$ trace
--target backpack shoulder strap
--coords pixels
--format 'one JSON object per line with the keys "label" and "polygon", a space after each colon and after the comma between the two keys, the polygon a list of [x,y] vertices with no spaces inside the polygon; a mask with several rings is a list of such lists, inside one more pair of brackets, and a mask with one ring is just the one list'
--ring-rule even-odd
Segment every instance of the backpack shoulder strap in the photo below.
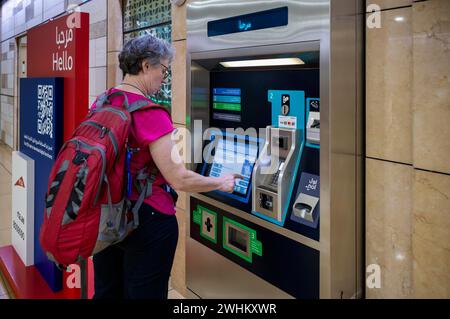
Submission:
{"label": "backpack shoulder strap", "polygon": [[105,102],[106,102],[109,91],[107,91],[103,93],[99,96],[98,97],[95,103],[96,107],[97,108],[98,108],[102,107]]}
{"label": "backpack shoulder strap", "polygon": [[169,116],[171,115],[169,109],[161,105],[156,104],[145,99],[141,99],[131,103],[131,104],[128,108],[128,112],[131,113],[136,111],[139,110],[150,108],[154,108],[161,109],[167,112]]}
{"label": "backpack shoulder strap", "polygon": [[124,98],[123,105],[128,109],[129,107],[128,98],[126,94],[122,91],[118,91],[114,92],[111,93],[112,89],[111,89],[101,94],[97,99],[96,104],[96,108],[101,108],[106,103],[110,104],[111,100],[110,99],[116,96],[123,96]]}
{"label": "backpack shoulder strap", "polygon": [[131,113],[136,111],[149,105],[150,105],[150,102],[144,99],[140,99],[130,104],[128,108],[128,112]]}

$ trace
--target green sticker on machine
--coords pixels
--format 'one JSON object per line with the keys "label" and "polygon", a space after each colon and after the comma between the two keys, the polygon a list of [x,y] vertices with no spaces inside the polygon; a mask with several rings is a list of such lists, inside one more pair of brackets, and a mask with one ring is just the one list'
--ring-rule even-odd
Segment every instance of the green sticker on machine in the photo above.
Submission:
{"label": "green sticker on machine", "polygon": [[257,233],[255,230],[228,218],[224,217],[223,220],[223,248],[229,251],[247,261],[252,263],[253,259],[253,254],[260,256],[262,256],[263,250],[261,242],[257,240]]}
{"label": "green sticker on machine", "polygon": [[196,210],[193,211],[193,219],[194,223],[200,225],[200,235],[204,238],[216,244],[217,242],[217,213],[200,205],[198,205]]}
{"label": "green sticker on machine", "polygon": [[198,224],[199,225],[201,224],[201,220],[202,208],[201,206],[197,206],[197,209],[193,211],[193,219],[194,223]]}
{"label": "green sticker on machine", "polygon": [[262,256],[262,244],[261,242],[256,240],[256,232],[253,234],[255,235],[255,239],[251,241],[251,248],[253,252],[254,253],[259,256]]}
{"label": "green sticker on machine", "polygon": [[214,109],[232,111],[241,111],[241,104],[223,103],[213,103],[213,107]]}

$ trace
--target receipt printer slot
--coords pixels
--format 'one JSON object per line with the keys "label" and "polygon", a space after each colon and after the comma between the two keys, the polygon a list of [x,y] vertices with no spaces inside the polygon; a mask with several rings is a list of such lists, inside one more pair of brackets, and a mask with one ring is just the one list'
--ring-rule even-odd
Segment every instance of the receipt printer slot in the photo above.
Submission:
{"label": "receipt printer slot", "polygon": [[293,213],[296,217],[304,220],[308,222],[313,223],[315,222],[315,218],[317,218],[313,213],[319,201],[319,198],[302,193],[300,193],[300,194],[296,200],[293,207]]}

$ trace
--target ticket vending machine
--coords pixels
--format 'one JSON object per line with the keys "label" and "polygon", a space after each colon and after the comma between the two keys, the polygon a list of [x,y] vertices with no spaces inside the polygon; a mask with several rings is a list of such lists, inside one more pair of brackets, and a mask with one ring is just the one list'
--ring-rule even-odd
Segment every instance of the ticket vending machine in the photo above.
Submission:
{"label": "ticket vending machine", "polygon": [[192,136],[192,169],[205,176],[217,177],[230,173],[240,174],[232,193],[214,192],[189,194],[187,206],[186,271],[187,288],[192,298],[360,298],[363,290],[362,227],[362,173],[361,134],[362,130],[361,105],[361,41],[363,1],[355,0],[332,1],[328,0],[283,1],[192,0],[187,6],[188,111],[187,124]]}

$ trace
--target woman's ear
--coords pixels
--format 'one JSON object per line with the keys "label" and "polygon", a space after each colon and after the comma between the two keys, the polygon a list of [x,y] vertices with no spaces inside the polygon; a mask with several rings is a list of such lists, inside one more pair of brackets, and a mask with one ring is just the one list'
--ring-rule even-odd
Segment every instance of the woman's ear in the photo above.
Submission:
{"label": "woman's ear", "polygon": [[148,72],[148,71],[150,67],[149,63],[147,62],[149,61],[144,60],[142,63],[142,70],[144,73]]}

